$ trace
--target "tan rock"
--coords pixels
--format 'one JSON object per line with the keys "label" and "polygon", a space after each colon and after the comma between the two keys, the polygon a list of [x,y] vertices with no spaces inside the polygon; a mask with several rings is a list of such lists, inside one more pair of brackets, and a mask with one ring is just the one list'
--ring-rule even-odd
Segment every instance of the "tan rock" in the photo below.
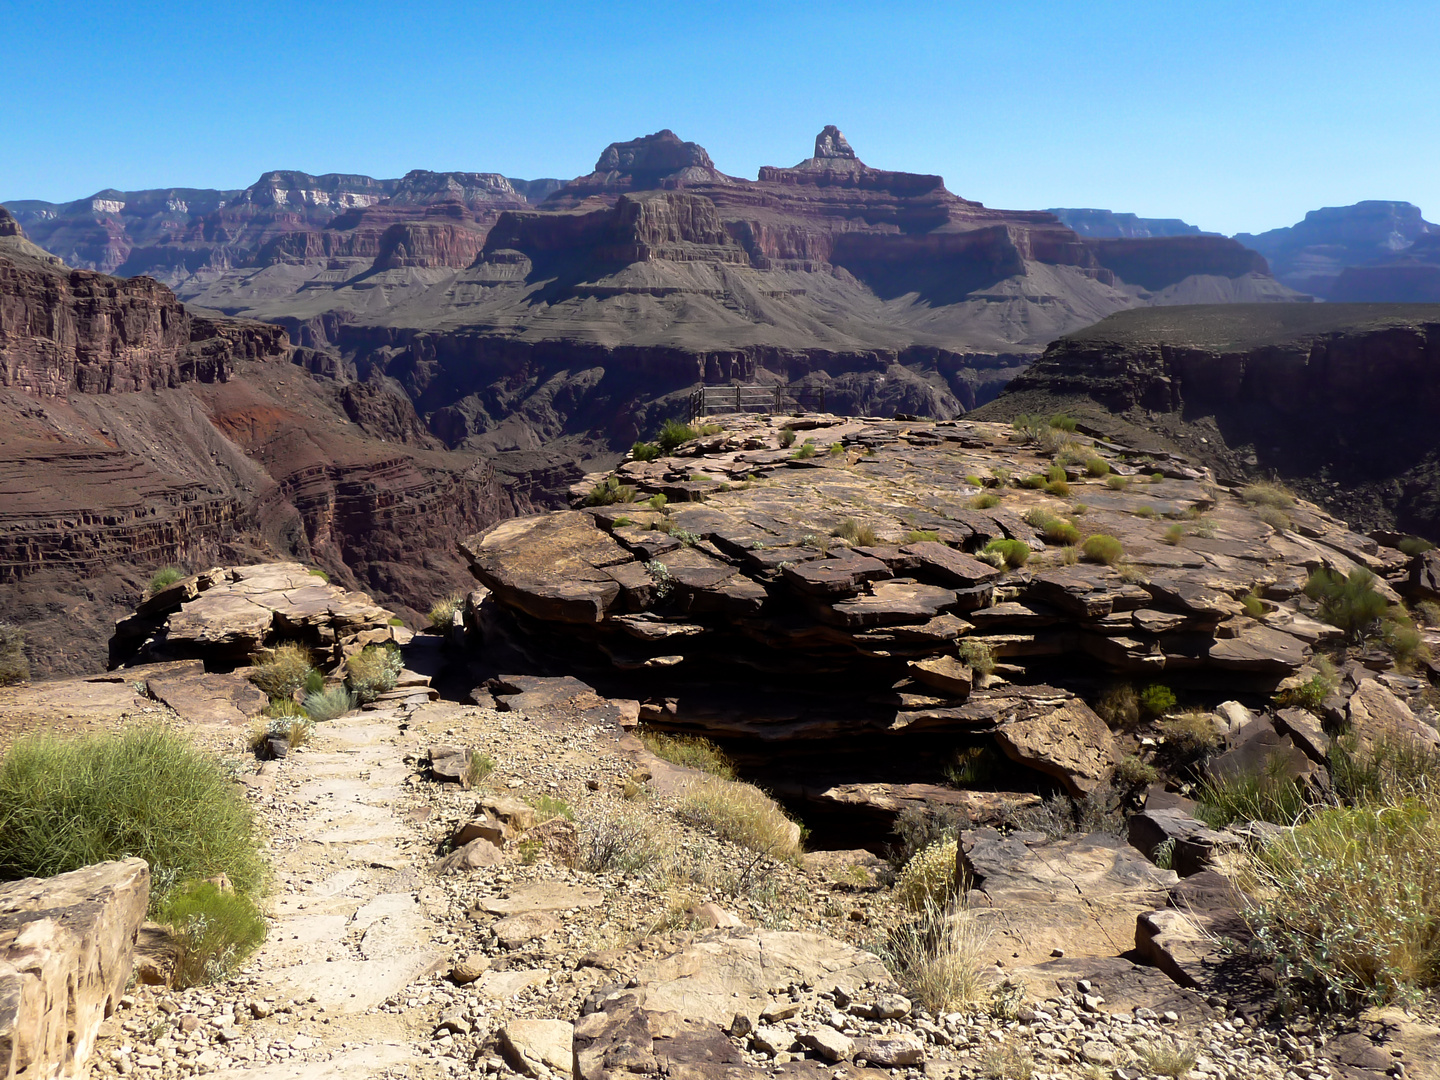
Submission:
{"label": "tan rock", "polygon": [[1082,701],[1075,699],[1041,715],[1004,724],[996,736],[996,743],[1006,755],[1016,762],[1036,769],[1060,780],[1072,797],[1081,798],[1108,778],[1119,758],[1114,739],[1106,724]]}
{"label": "tan rock", "polygon": [[499,1044],[502,1053],[512,1068],[529,1077],[541,1077],[545,1068],[568,1078],[571,1074],[573,1061],[573,1024],[564,1020],[530,1019],[509,1021],[500,1031]]}
{"label": "tan rock", "polygon": [[145,860],[131,859],[95,865],[47,879],[25,879],[0,885],[0,1039],[0,1060],[5,1066],[4,1080],[14,1077],[76,1077],[83,1074],[102,1020],[113,1012],[130,976],[135,938],[143,920],[149,896],[150,874]]}

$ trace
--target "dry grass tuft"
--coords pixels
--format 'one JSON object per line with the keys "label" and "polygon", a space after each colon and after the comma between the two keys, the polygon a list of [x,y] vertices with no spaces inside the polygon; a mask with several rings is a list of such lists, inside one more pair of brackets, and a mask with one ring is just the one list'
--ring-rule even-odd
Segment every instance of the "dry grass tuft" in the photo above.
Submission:
{"label": "dry grass tuft", "polygon": [[682,821],[707,829],[723,840],[731,841],[749,849],[785,861],[798,862],[801,852],[798,827],[769,795],[752,785],[716,778],[700,781],[690,788],[682,798],[677,814]]}
{"label": "dry grass tuft", "polygon": [[702,737],[690,735],[664,733],[641,728],[639,733],[643,744],[656,756],[675,765],[696,769],[732,781],[736,777],[733,764],[725,753],[714,743]]}
{"label": "dry grass tuft", "polygon": [[984,956],[989,930],[968,911],[952,911],[944,904],[932,900],[913,918],[893,928],[881,949],[883,957],[896,979],[922,1007],[936,1015],[972,1007],[988,997],[989,983]]}
{"label": "dry grass tuft", "polygon": [[250,680],[272,699],[291,697],[296,691],[304,688],[309,674],[313,670],[310,651],[303,645],[287,641],[271,650],[270,656],[253,663],[247,674]]}

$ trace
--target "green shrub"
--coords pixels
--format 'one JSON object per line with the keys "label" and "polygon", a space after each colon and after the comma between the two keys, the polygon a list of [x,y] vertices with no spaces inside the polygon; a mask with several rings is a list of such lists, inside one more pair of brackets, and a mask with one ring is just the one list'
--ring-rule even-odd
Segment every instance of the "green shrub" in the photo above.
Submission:
{"label": "green shrub", "polygon": [[493,772],[496,766],[494,759],[487,753],[472,753],[468,774],[469,783],[473,786],[488,778]]}
{"label": "green shrub", "polygon": [[1184,759],[1192,759],[1211,752],[1219,746],[1220,737],[1210,713],[1191,711],[1160,719],[1155,726],[1168,747]]}
{"label": "green shrub", "polygon": [[128,856],[144,857],[152,869],[152,912],[178,886],[222,874],[243,894],[255,894],[263,884],[264,870],[251,809],[221,763],[197,749],[188,738],[155,725],[75,738],[41,734],[20,737],[0,760],[0,878],[45,877]]}
{"label": "green shrub", "polygon": [[1308,579],[1303,592],[1318,604],[1320,618],[1343,630],[1352,641],[1357,640],[1374,627],[1390,606],[1385,597],[1375,590],[1375,576],[1365,568],[1357,568],[1347,576],[1323,567],[1313,572]]}
{"label": "green shrub", "polygon": [[635,502],[637,490],[634,486],[621,484],[617,476],[612,475],[605,480],[594,485],[583,501],[584,506],[601,506]]}
{"label": "green shrub", "polygon": [[782,429],[779,434],[779,443],[781,447],[787,449],[795,443],[797,437],[796,432],[793,428],[786,427]]}
{"label": "green shrub", "polygon": [[731,841],[749,849],[785,861],[798,861],[801,851],[794,824],[771,797],[752,785],[711,777],[694,784],[682,797],[677,813],[681,820],[710,830],[721,839]]}
{"label": "green shrub", "polygon": [[405,620],[400,617],[396,616],[390,618],[386,624],[392,627],[401,627],[405,626]]}
{"label": "green shrub", "polygon": [[967,639],[960,642],[957,648],[957,653],[960,660],[971,668],[976,675],[987,676],[994,673],[995,667],[995,660],[993,652],[988,645],[980,641]]}
{"label": "green shrub", "polygon": [[1265,606],[1258,594],[1258,588],[1254,588],[1249,592],[1240,598],[1241,603],[1246,615],[1254,619],[1261,619],[1265,613]]}
{"label": "green shrub", "polygon": [[1080,541],[1080,530],[1072,523],[1041,510],[1035,509],[1026,514],[1026,522],[1041,532],[1047,542],[1059,544],[1072,545]]}
{"label": "green shrub", "polygon": [[556,818],[574,821],[574,813],[570,806],[562,799],[547,794],[543,794],[530,801],[535,811],[537,824]]}
{"label": "green shrub", "polygon": [[27,680],[30,676],[30,670],[25,650],[24,631],[8,622],[0,621],[0,686],[10,685]]}
{"label": "green shrub", "polygon": [[1402,667],[1411,667],[1417,661],[1430,659],[1430,651],[1414,622],[1402,608],[1393,606],[1388,609],[1381,625],[1382,636],[1386,646]]}
{"label": "green shrub", "polygon": [[183,568],[176,566],[167,566],[162,568],[153,575],[147,588],[147,596],[153,596],[163,590],[188,576]]}
{"label": "green shrub", "polygon": [[269,656],[253,664],[246,673],[249,679],[272,699],[290,697],[305,686],[306,679],[313,670],[310,651],[303,645],[291,642],[278,644],[271,652]]}
{"label": "green shrub", "polygon": [[450,630],[452,626],[455,612],[460,609],[463,602],[462,596],[456,592],[434,602],[428,613],[428,619],[432,629],[444,632]]}
{"label": "green shrub", "polygon": [[264,717],[272,719],[303,718],[308,718],[308,714],[301,705],[289,698],[278,698],[272,700],[262,713]]}
{"label": "green shrub", "polygon": [[174,986],[183,988],[220,981],[234,974],[245,960],[265,939],[267,922],[253,900],[244,894],[224,891],[211,882],[199,882],[168,894],[159,911],[159,920],[173,927],[176,944]]}
{"label": "green shrub", "polygon": [[702,737],[689,735],[674,735],[641,728],[640,738],[648,750],[658,757],[673,764],[698,770],[730,780],[734,780],[735,772],[732,762],[716,744]]}
{"label": "green shrub", "polygon": [[1123,558],[1124,552],[1123,545],[1115,538],[1106,534],[1093,534],[1085,539],[1081,547],[1084,554],[1088,559],[1112,566]]}
{"label": "green shrub", "polygon": [[1135,787],[1152,784],[1158,779],[1158,772],[1155,767],[1132,753],[1121,757],[1114,771],[1115,779],[1125,784]]}
{"label": "green shrub", "polygon": [[1160,512],[1156,507],[1149,505],[1144,505],[1134,510],[1135,516],[1145,519],[1152,520],[1160,518],[1162,516]]}
{"label": "green shrub", "polygon": [[1063,413],[1058,413],[1051,416],[1048,421],[1049,427],[1071,433],[1075,432],[1077,428],[1077,421],[1073,418]]}
{"label": "green shrub", "polygon": [[657,512],[663,512],[668,503],[668,499],[666,495],[662,493],[657,493],[646,500],[646,504],[653,510]]}
{"label": "green shrub", "polygon": [[939,542],[939,536],[938,531],[932,530],[910,530],[904,536],[902,543],[908,545],[926,542]]}
{"label": "green shrub", "polygon": [[1164,542],[1171,545],[1178,545],[1184,537],[1185,533],[1184,527],[1180,523],[1175,523],[1168,526],[1163,536]]}
{"label": "green shrub", "polygon": [[1138,703],[1143,712],[1150,716],[1162,716],[1175,707],[1177,703],[1176,695],[1166,686],[1159,684],[1152,684],[1144,689],[1138,696]]}
{"label": "green shrub", "polygon": [[657,459],[663,454],[660,446],[654,443],[638,441],[632,445],[631,454],[632,460],[640,462],[649,462]]}
{"label": "green shrub", "polygon": [[1047,430],[1049,426],[1045,418],[1036,415],[1026,414],[1020,414],[1012,422],[1012,437],[1015,441],[1023,444],[1037,441],[1043,432]]}
{"label": "green shrub", "polygon": [[987,492],[972,497],[969,501],[969,505],[971,509],[980,510],[988,509],[999,505],[1001,499],[995,493]]}
{"label": "green shrub", "polygon": [[1093,477],[1103,477],[1109,475],[1111,470],[1108,462],[1097,455],[1086,458],[1084,463],[1087,474]]}
{"label": "green shrub", "polygon": [[1068,476],[1064,467],[1058,464],[1053,464],[1046,470],[1046,480],[1051,482],[1068,480]]}
{"label": "green shrub", "polygon": [[1129,683],[1117,683],[1106,689],[1095,706],[1095,711],[1112,728],[1126,727],[1138,723],[1140,716],[1140,707],[1138,695]]}
{"label": "green shrub", "polygon": [[657,440],[659,446],[663,453],[670,454],[682,444],[698,437],[696,430],[688,424],[674,420],[667,420],[661,427]]}
{"label": "green shrub", "polygon": [[330,580],[328,573],[322,569],[312,568],[307,571],[310,576],[315,576],[321,579],[321,583],[328,584]]}
{"label": "green shrub", "polygon": [[1342,1009],[1413,1001],[1440,982],[1440,798],[1433,792],[1384,807],[1331,808],[1318,811],[1290,834],[1262,847],[1250,860],[1248,882],[1258,899],[1251,914],[1258,944],[1271,961],[1287,994],[1322,1007]]}
{"label": "green shrub", "polygon": [[985,482],[978,475],[972,474],[967,474],[965,478],[966,484],[973,487],[981,488],[985,486]]}
{"label": "green shrub", "polygon": [[323,674],[319,671],[312,668],[310,672],[306,675],[303,687],[302,686],[303,693],[307,695],[321,691],[325,688],[325,679]]}
{"label": "green shrub", "polygon": [[1268,506],[1283,510],[1294,506],[1297,498],[1288,488],[1281,484],[1273,482],[1257,482],[1246,486],[1241,491],[1241,499],[1254,506]]}
{"label": "green shrub", "polygon": [[1116,491],[1121,491],[1126,489],[1130,483],[1130,478],[1113,474],[1107,476],[1105,482],[1108,489]]}
{"label": "green shrub", "polygon": [[357,703],[355,696],[343,686],[336,686],[307,694],[304,701],[304,710],[314,721],[327,721],[335,719],[353,710]]}
{"label": "green shrub", "polygon": [[1338,689],[1340,680],[1338,671],[1328,657],[1322,654],[1316,654],[1309,663],[1315,672],[1310,678],[1297,686],[1279,691],[1273,699],[1278,707],[1299,707],[1320,715],[1323,702]]}
{"label": "green shrub", "polygon": [[1431,628],[1440,627],[1440,604],[1427,600],[1418,602],[1415,606],[1415,613],[1423,624]]}
{"label": "green shrub", "polygon": [[362,704],[372,701],[394,688],[398,677],[403,668],[403,659],[398,648],[388,645],[369,645],[346,661],[347,674],[346,682],[358,702]]}
{"label": "green shrub", "polygon": [[1404,536],[1395,545],[1400,551],[1409,556],[1414,557],[1434,549],[1435,544],[1419,536]]}
{"label": "green shrub", "polygon": [[868,525],[860,525],[854,518],[847,518],[839,526],[832,530],[831,535],[849,541],[853,546],[862,547],[870,547],[876,545],[877,539],[874,529]]}
{"label": "green shrub", "polygon": [[1081,503],[1076,503],[1071,507],[1070,512],[1071,518],[1082,516],[1088,512],[1089,508],[1087,504]]}
{"label": "green shrub", "polygon": [[932,844],[916,854],[905,864],[896,881],[894,897],[902,905],[912,911],[922,911],[928,902],[947,904],[955,892],[958,843],[954,837]]}
{"label": "green shrub", "polygon": [[989,541],[983,550],[986,554],[998,555],[1003,561],[1005,568],[1016,569],[1024,566],[1031,555],[1031,550],[1028,544],[1019,540],[997,538]]}
{"label": "green shrub", "polygon": [[801,446],[791,457],[795,459],[804,460],[812,459],[816,456],[817,452],[816,444],[814,439],[806,439]]}
{"label": "green shrub", "polygon": [[829,456],[841,456],[844,452],[844,448],[842,444],[837,442],[830,445],[828,449]]}
{"label": "green shrub", "polygon": [[1044,486],[1044,490],[1049,494],[1056,497],[1065,498],[1070,495],[1070,488],[1068,482],[1064,479],[1048,480]]}
{"label": "green shrub", "polygon": [[1044,488],[1048,482],[1046,477],[1042,474],[1035,474],[1022,478],[1018,483],[1020,487],[1033,490],[1040,490]]}
{"label": "green shrub", "polygon": [[997,750],[992,745],[963,747],[956,750],[951,759],[942,770],[946,783],[957,788],[964,789],[991,785],[1002,763]]}

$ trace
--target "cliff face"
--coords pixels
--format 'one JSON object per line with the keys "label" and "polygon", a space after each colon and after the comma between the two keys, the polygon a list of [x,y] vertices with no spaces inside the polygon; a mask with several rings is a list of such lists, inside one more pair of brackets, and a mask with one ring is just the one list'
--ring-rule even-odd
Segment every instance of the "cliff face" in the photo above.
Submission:
{"label": "cliff face", "polygon": [[378,383],[344,385],[316,378],[294,362],[286,334],[279,326],[193,314],[159,283],[70,269],[32,254],[12,217],[0,217],[0,423],[0,605],[27,627],[36,673],[49,674],[96,663],[100,654],[73,646],[77,619],[106,620],[111,602],[124,605],[153,569],[168,562],[196,566],[228,557],[295,557],[319,565],[346,584],[363,584],[417,617],[431,602],[469,580],[451,544],[456,529],[473,528],[534,506],[524,491],[512,496],[488,459],[444,451],[420,424],[407,397]]}
{"label": "cliff face", "polygon": [[1175,443],[1232,476],[1276,474],[1365,527],[1398,528],[1440,538],[1440,436],[1433,422],[1440,404],[1440,305],[1203,306],[1126,312],[1055,342],[983,415],[1000,416],[1027,409],[1100,407]]}

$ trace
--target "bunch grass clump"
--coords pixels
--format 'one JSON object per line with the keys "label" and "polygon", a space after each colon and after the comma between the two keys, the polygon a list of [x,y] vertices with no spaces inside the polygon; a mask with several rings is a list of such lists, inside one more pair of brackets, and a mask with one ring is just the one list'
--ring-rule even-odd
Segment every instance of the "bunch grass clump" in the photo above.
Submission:
{"label": "bunch grass clump", "polygon": [[1185,759],[1192,759],[1211,752],[1219,746],[1219,733],[1211,714],[1197,711],[1190,711],[1167,717],[1157,722],[1156,729],[1164,739],[1166,746]]}
{"label": "bunch grass clump", "polygon": [[1027,513],[1026,522],[1041,532],[1047,542],[1065,545],[1076,545],[1081,539],[1079,528],[1073,523],[1042,510],[1036,509]]}
{"label": "bunch grass clump", "polygon": [[954,837],[932,844],[915,854],[903,867],[897,879],[894,892],[895,900],[911,911],[921,912],[931,903],[947,905],[955,892],[958,843]]}
{"label": "bunch grass clump", "polygon": [[1003,566],[1008,569],[1017,569],[1025,565],[1031,554],[1030,546],[1021,540],[996,538],[989,541],[983,550],[984,554],[998,558]]}
{"label": "bunch grass clump", "polygon": [[314,721],[328,721],[333,720],[353,710],[358,705],[355,696],[343,686],[338,685],[308,693],[304,700],[303,707],[308,716]]}
{"label": "bunch grass clump", "polygon": [[647,749],[661,759],[683,767],[693,768],[732,781],[735,776],[734,766],[726,754],[713,742],[700,736],[667,733],[641,728],[640,737]]}
{"label": "bunch grass clump", "polygon": [[683,796],[677,813],[681,820],[709,830],[720,838],[782,861],[798,861],[801,851],[795,826],[771,797],[752,785],[713,777],[695,784]]}
{"label": "bunch grass clump", "polygon": [[1325,1008],[1342,1008],[1412,1001],[1440,983],[1440,794],[1433,792],[1387,804],[1323,809],[1255,854],[1249,865],[1250,887],[1260,899],[1252,915],[1258,941],[1268,952],[1284,987],[1295,997]]}
{"label": "bunch grass clump", "polygon": [[254,900],[243,893],[225,891],[213,882],[199,882],[169,894],[158,912],[159,920],[172,926],[176,946],[173,980],[178,987],[196,986],[220,981],[234,974],[243,962],[263,941],[266,935],[266,922]]}
{"label": "bunch grass clump", "polygon": [[254,662],[247,673],[249,679],[272,699],[289,698],[297,691],[303,689],[310,674],[314,670],[310,650],[300,643],[284,642],[272,649],[269,656]]}
{"label": "bunch grass clump", "polygon": [[962,640],[957,647],[957,653],[960,660],[971,668],[977,675],[986,676],[993,674],[996,664],[994,654],[991,648],[983,642],[976,640]]}
{"label": "bunch grass clump", "polygon": [[403,669],[403,659],[398,648],[387,645],[369,645],[346,661],[347,684],[358,702],[362,704],[372,701],[393,689],[400,673]]}
{"label": "bunch grass clump", "polygon": [[30,679],[30,669],[25,647],[24,633],[20,628],[6,621],[0,621],[0,686],[12,685]]}
{"label": "bunch grass clump", "polygon": [[904,536],[902,542],[904,545],[908,545],[925,542],[939,542],[939,533],[935,530],[909,530]]}
{"label": "bunch grass clump", "polygon": [[672,846],[655,815],[646,808],[623,804],[604,803],[594,807],[587,807],[579,823],[578,834],[578,860],[581,868],[596,873],[637,873],[664,867],[674,859]]}
{"label": "bunch grass clump", "polygon": [[1253,506],[1266,506],[1281,510],[1289,509],[1295,505],[1296,497],[1287,487],[1277,482],[1262,481],[1246,485],[1240,492],[1242,500]]}
{"label": "bunch grass clump", "polygon": [[1305,595],[1316,602],[1321,619],[1343,630],[1351,641],[1358,640],[1374,627],[1389,608],[1389,602],[1375,587],[1375,576],[1367,569],[1358,567],[1346,576],[1322,566],[1310,574],[1304,589]]}
{"label": "bunch grass clump", "polygon": [[633,503],[638,490],[632,485],[621,484],[617,476],[612,475],[605,480],[593,486],[584,501],[584,506],[600,506]]}
{"label": "bunch grass clump", "polygon": [[992,508],[1000,504],[1001,500],[999,496],[992,492],[985,492],[970,498],[969,503],[970,509],[981,510]]}
{"label": "bunch grass clump", "polygon": [[1267,768],[1223,778],[1210,778],[1200,785],[1196,795],[1198,804],[1195,816],[1213,828],[1219,829],[1238,821],[1262,821],[1286,826],[1293,825],[1307,813],[1308,802],[1299,784],[1281,771],[1283,760],[1277,756]]}
{"label": "bunch grass clump", "polygon": [[951,912],[946,904],[930,901],[912,918],[893,928],[880,948],[881,955],[897,981],[918,1004],[935,1015],[974,1007],[988,996],[991,981],[984,956],[989,937],[988,929],[968,911]]}
{"label": "bunch grass clump", "polygon": [[1111,535],[1096,533],[1086,538],[1080,547],[1087,559],[1107,565],[1113,565],[1121,560],[1124,555],[1124,548],[1120,541]]}
{"label": "bunch grass clump", "polygon": [[863,547],[871,547],[877,543],[877,537],[873,528],[868,525],[863,525],[852,518],[847,518],[831,532],[832,536],[847,540],[852,546]]}
{"label": "bunch grass clump", "polygon": [[663,454],[670,454],[682,444],[698,437],[698,432],[689,424],[674,419],[665,421],[660,430],[656,440]]}
{"label": "bunch grass clump", "polygon": [[75,738],[46,734],[24,736],[15,742],[0,761],[0,878],[49,877],[100,862],[138,855],[151,865],[153,913],[173,889],[223,873],[238,891],[253,896],[265,879],[255,823],[248,804],[219,761],[203,753],[186,737],[159,725]]}
{"label": "bunch grass clump", "polygon": [[428,611],[427,616],[432,629],[443,632],[448,630],[452,627],[455,613],[462,605],[463,599],[459,593],[453,593],[436,601]]}
{"label": "bunch grass clump", "polygon": [[641,462],[649,462],[658,459],[662,454],[662,450],[659,444],[642,441],[637,441],[632,445],[631,456],[634,461]]}

